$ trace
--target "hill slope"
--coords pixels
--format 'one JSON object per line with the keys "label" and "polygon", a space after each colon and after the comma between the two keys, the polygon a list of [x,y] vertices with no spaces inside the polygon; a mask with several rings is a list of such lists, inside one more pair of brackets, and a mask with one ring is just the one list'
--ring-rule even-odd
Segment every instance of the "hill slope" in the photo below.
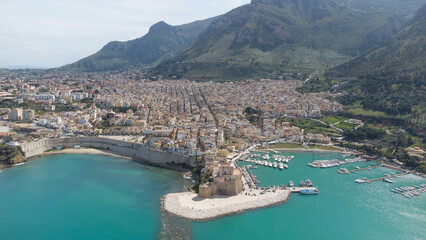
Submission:
{"label": "hill slope", "polygon": [[375,74],[386,75],[404,75],[426,71],[426,13],[426,4],[421,8],[420,8],[409,24],[401,31],[383,44],[364,54],[354,59],[332,69],[328,73],[329,76],[344,77],[349,77],[353,76],[358,77]]}
{"label": "hill slope", "polygon": [[188,24],[177,26],[171,26],[164,22],[159,22],[153,25],[147,34],[143,37],[125,42],[114,41],[107,44],[98,52],[75,63],[64,66],[60,69],[67,70],[92,71],[121,70],[153,66],[165,60],[170,58],[193,42],[200,33],[207,28],[210,23],[214,18],[193,22]]}
{"label": "hill slope", "polygon": [[155,74],[176,75],[183,77],[238,78],[264,76],[273,70],[297,72],[307,71],[341,63],[357,55],[388,38],[398,31],[401,25],[399,19],[393,15],[382,11],[368,11],[358,10],[332,0],[253,0],[251,4],[245,5],[235,9],[215,20],[211,24],[191,47],[173,58],[158,65],[151,73]]}
{"label": "hill slope", "polygon": [[413,116],[406,121],[411,122],[417,126],[426,129],[426,104],[426,63],[425,59],[426,53],[426,3],[417,12],[411,21],[397,34],[379,46],[364,54],[334,68],[326,72],[327,79],[323,80],[316,79],[306,82],[300,90],[303,92],[331,90],[346,93],[341,99],[343,103],[349,105],[358,105],[365,110],[370,110],[382,112],[391,115],[404,115]]}

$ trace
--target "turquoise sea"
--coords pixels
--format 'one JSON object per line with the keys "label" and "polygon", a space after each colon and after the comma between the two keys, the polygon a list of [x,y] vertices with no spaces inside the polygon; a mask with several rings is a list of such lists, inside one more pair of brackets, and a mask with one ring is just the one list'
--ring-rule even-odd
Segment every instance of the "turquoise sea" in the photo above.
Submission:
{"label": "turquoise sea", "polygon": [[[0,176],[0,239],[174,239],[372,239],[426,239],[426,194],[410,199],[391,193],[390,188],[426,183],[425,179],[410,175],[394,178],[395,183],[391,184],[379,181],[368,184],[355,184],[354,180],[361,177],[374,178],[397,172],[384,168],[377,168],[348,175],[337,174],[336,168],[320,169],[309,167],[306,163],[319,159],[341,158],[339,153],[290,153],[296,157],[289,164],[289,169],[281,170],[263,167],[253,170],[261,182],[262,186],[282,184],[292,180],[297,184],[300,180],[311,179],[314,185],[319,187],[320,194],[313,196],[292,195],[287,203],[274,207],[255,210],[206,222],[191,222],[160,212],[160,197],[164,194],[182,190],[191,183],[182,178],[182,173],[150,167],[119,158],[99,155],[73,154],[52,155],[39,158],[24,165],[1,171]],[[364,162],[345,165],[349,169],[379,164],[374,162]]]}

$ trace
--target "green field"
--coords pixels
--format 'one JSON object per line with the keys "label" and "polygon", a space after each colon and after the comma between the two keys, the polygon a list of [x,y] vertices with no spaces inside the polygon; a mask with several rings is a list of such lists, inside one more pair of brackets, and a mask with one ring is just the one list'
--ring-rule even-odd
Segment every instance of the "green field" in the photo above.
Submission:
{"label": "green field", "polygon": [[329,124],[334,124],[338,122],[344,122],[344,121],[349,119],[344,117],[338,116],[330,116],[328,117],[324,120],[323,121]]}
{"label": "green field", "polygon": [[319,122],[308,119],[304,119],[292,118],[284,117],[277,120],[279,122],[288,122],[292,125],[290,126],[295,126],[305,130],[304,132],[307,133],[320,134],[333,135],[340,134],[340,132],[334,129],[327,125],[325,125]]}
{"label": "green field", "polygon": [[334,125],[337,127],[342,129],[343,130],[349,130],[354,128],[354,124],[353,124],[346,122],[339,122],[341,123]]}
{"label": "green field", "polygon": [[275,144],[267,148],[273,148],[271,149],[278,148],[303,148],[304,146],[300,144],[290,143],[277,143],[279,144]]}

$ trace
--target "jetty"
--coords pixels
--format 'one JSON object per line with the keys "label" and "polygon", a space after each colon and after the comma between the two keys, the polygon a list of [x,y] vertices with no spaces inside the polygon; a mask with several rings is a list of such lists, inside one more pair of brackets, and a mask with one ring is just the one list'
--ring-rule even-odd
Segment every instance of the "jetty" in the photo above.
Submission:
{"label": "jetty", "polygon": [[197,194],[189,192],[165,194],[162,198],[162,209],[168,213],[195,221],[204,221],[253,209],[262,208],[277,205],[287,201],[291,194],[291,191],[282,189],[278,189],[273,192],[267,192],[261,195],[262,190],[256,190],[252,190],[243,192],[235,196],[229,196],[215,195],[206,199],[200,198]]}
{"label": "jetty", "polygon": [[338,169],[338,173],[343,174],[353,172],[359,171],[372,169],[374,168],[383,167],[382,163],[381,165],[373,166],[362,168],[350,170],[347,170],[347,172],[345,171],[339,171]]}
{"label": "jetty", "polygon": [[404,172],[402,173],[396,174],[382,177],[368,180],[365,181],[368,183],[375,181],[381,180],[387,178],[391,178],[404,175],[408,174],[408,172]]}

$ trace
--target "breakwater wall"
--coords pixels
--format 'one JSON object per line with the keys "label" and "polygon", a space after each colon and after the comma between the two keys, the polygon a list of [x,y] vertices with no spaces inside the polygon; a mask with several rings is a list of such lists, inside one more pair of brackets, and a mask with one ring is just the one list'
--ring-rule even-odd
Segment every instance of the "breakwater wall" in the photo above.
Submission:
{"label": "breakwater wall", "polygon": [[101,149],[109,151],[121,156],[129,157],[136,161],[148,163],[164,165],[165,164],[185,164],[192,167],[196,166],[195,159],[186,155],[174,153],[148,148],[142,144],[117,140],[98,137],[76,137],[72,138],[64,138],[42,139],[37,141],[21,144],[20,147],[26,158],[34,157],[43,153],[48,150],[54,149],[58,147],[63,148],[73,148],[77,145],[81,147]]}

